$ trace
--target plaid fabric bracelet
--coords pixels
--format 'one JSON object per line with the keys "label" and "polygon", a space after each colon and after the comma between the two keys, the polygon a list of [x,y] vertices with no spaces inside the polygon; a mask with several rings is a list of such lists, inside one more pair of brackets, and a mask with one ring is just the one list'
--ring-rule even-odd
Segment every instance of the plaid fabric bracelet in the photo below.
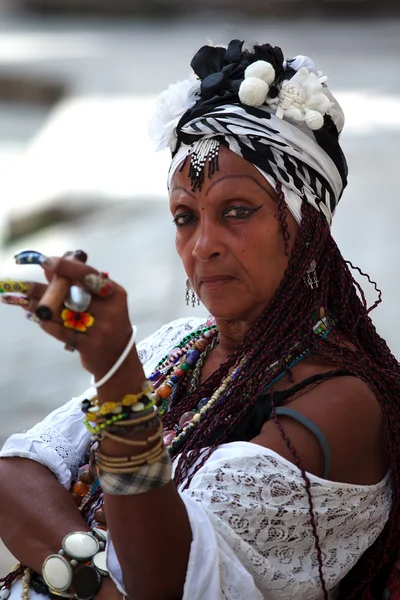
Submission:
{"label": "plaid fabric bracelet", "polygon": [[166,486],[171,481],[172,473],[172,462],[168,452],[164,452],[158,461],[152,464],[144,464],[134,473],[110,473],[102,471],[99,467],[99,478],[101,487],[105,493],[112,495],[134,495],[143,493]]}

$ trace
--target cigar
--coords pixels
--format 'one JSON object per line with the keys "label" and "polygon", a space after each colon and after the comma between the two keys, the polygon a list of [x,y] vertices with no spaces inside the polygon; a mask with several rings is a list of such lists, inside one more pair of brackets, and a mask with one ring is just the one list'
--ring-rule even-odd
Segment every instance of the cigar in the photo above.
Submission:
{"label": "cigar", "polygon": [[[52,319],[54,314],[65,299],[69,292],[71,281],[66,278],[54,275],[38,305],[35,312],[36,316],[42,321],[48,321]],[[81,262],[86,262],[88,256],[83,251],[79,250],[72,253],[70,252],[66,253],[63,257],[69,260],[77,260]]]}

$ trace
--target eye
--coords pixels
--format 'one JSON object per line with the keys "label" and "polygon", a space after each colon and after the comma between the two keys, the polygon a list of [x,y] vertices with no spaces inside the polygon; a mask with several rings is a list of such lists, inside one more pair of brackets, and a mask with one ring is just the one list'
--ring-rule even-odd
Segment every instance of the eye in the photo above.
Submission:
{"label": "eye", "polygon": [[244,219],[249,217],[257,211],[258,209],[246,207],[244,206],[232,206],[225,210],[223,217],[224,216],[225,217],[239,219]]}
{"label": "eye", "polygon": [[181,214],[176,215],[174,219],[173,218],[173,223],[178,227],[182,227],[191,223],[194,221],[194,216],[190,214],[181,213]]}

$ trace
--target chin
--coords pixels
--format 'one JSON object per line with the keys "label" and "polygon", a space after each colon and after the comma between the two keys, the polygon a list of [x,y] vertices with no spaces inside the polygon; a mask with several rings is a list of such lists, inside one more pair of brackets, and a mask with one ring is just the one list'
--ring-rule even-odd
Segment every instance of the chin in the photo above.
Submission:
{"label": "chin", "polygon": [[250,313],[249,307],[239,306],[236,302],[235,304],[231,303],[231,298],[227,301],[209,302],[203,302],[204,305],[213,317],[214,316],[217,320],[232,321],[243,321],[247,320]]}

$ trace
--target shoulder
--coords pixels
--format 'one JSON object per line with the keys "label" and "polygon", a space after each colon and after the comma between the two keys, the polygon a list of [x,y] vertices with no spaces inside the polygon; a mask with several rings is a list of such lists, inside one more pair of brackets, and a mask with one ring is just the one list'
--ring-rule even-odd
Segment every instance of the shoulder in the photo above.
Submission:
{"label": "shoulder", "polygon": [[[381,408],[375,395],[368,385],[360,379],[351,375],[327,379],[308,389],[290,403],[290,407],[303,415],[319,429],[325,438],[331,452],[332,464],[329,478],[338,481],[359,484],[368,484],[375,483],[383,477],[385,470],[383,451],[383,429]],[[255,441],[273,449],[289,460],[295,462],[293,454],[286,443],[289,439],[306,470],[321,477],[324,470],[323,456],[320,445],[315,436],[305,427],[290,417],[278,417],[278,421],[288,439],[285,441],[279,428],[273,419],[264,425],[260,436]]]}

